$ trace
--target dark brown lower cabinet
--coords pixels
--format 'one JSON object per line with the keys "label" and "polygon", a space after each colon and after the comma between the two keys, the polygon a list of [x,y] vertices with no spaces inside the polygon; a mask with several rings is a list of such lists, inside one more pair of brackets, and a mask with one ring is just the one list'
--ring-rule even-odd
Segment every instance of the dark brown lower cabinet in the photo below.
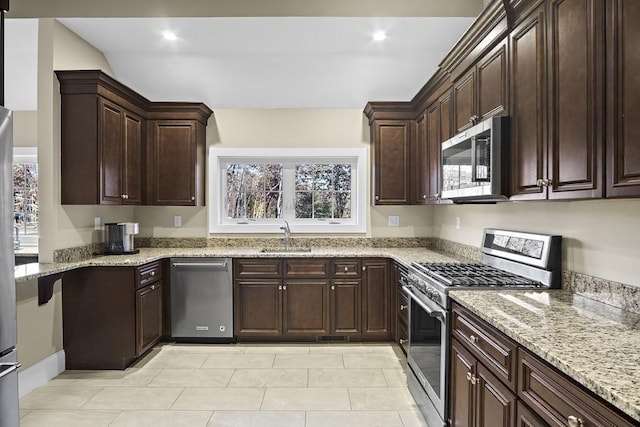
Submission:
{"label": "dark brown lower cabinet", "polygon": [[361,332],[361,289],[362,287],[360,279],[339,279],[331,281],[330,298],[330,335],[351,336],[358,336]]}
{"label": "dark brown lower cabinet", "polygon": [[465,426],[506,427],[515,425],[515,412],[516,398],[514,394],[455,339],[452,342],[451,358],[452,362],[451,371],[451,426]]}
{"label": "dark brown lower cabinet", "polygon": [[124,369],[159,341],[162,334],[162,270],[160,262],[154,262],[140,267],[89,267],[65,273],[63,280],[63,342],[67,369]]}
{"label": "dark brown lower cabinet", "polygon": [[254,259],[234,259],[234,333],[240,341],[314,341],[318,340],[345,341],[388,341],[392,339],[391,304],[395,304],[390,297],[390,265],[388,259],[324,259],[314,258]]}
{"label": "dark brown lower cabinet", "polygon": [[329,281],[325,279],[305,279],[300,280],[285,280],[283,286],[283,300],[284,304],[283,317],[283,335],[286,337],[327,335],[329,332]]}
{"label": "dark brown lower cabinet", "polygon": [[548,427],[548,425],[524,405],[522,402],[518,401],[517,403],[516,414],[517,422],[516,427]]}

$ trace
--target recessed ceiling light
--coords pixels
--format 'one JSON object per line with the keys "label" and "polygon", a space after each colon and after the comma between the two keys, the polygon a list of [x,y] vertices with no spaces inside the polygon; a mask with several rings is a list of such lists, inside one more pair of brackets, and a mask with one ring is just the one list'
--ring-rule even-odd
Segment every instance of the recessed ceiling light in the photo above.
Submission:
{"label": "recessed ceiling light", "polygon": [[178,39],[177,35],[171,31],[164,31],[163,30],[162,35],[165,40],[174,41]]}
{"label": "recessed ceiling light", "polygon": [[382,41],[386,39],[387,37],[387,35],[385,31],[383,31],[379,30],[381,31],[376,31],[373,35],[373,40],[376,41]]}

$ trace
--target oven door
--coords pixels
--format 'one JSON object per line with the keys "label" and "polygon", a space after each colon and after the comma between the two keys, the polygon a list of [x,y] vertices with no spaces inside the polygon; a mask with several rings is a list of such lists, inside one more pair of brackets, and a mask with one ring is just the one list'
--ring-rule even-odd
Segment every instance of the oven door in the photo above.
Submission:
{"label": "oven door", "polygon": [[449,316],[446,310],[432,301],[420,296],[417,292],[406,286],[402,289],[410,298],[409,342],[407,360],[411,372],[407,372],[410,386],[412,381],[417,382],[420,388],[429,399],[426,405],[422,405],[415,393],[421,390],[411,390],[418,404],[429,425],[445,425],[447,396],[448,344]]}

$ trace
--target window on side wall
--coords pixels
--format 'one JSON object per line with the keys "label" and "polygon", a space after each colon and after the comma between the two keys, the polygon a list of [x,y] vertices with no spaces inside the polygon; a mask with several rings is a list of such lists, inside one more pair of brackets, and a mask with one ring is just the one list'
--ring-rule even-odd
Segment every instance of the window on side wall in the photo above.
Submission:
{"label": "window on side wall", "polygon": [[12,165],[14,207],[13,211],[14,233],[17,233],[17,237],[20,242],[20,246],[37,246],[38,241],[39,227],[38,177],[37,148],[31,148],[15,147],[13,155],[13,167]]}
{"label": "window on side wall", "polygon": [[213,233],[281,233],[280,227],[286,219],[289,223],[293,232],[306,233],[355,233],[366,232],[366,149],[326,149],[218,149],[212,148],[210,152],[209,219],[210,223],[209,230]]}

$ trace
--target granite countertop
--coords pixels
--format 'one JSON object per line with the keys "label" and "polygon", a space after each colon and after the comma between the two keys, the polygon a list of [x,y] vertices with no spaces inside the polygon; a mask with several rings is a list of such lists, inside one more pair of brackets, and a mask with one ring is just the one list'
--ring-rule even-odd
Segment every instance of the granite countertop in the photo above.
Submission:
{"label": "granite countertop", "polygon": [[450,291],[452,298],[538,356],[545,360],[636,420],[640,422],[640,315],[598,302],[565,290],[536,291],[494,290],[478,291]]}
{"label": "granite countertop", "polygon": [[140,248],[139,254],[127,255],[115,255],[103,256],[77,262],[63,263],[37,263],[27,264],[15,267],[15,281],[18,283],[79,268],[91,266],[139,266],[159,259],[173,257],[252,257],[271,258],[294,257],[386,257],[394,259],[406,265],[416,261],[427,262],[444,262],[469,261],[469,260],[452,254],[424,248],[375,248],[371,247],[361,248],[346,247],[326,248],[313,248],[311,252],[293,252],[261,253],[259,249],[243,248],[222,248],[210,247],[208,248]]}

